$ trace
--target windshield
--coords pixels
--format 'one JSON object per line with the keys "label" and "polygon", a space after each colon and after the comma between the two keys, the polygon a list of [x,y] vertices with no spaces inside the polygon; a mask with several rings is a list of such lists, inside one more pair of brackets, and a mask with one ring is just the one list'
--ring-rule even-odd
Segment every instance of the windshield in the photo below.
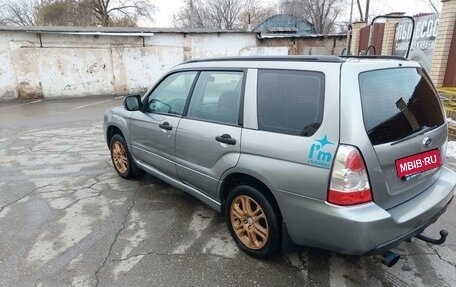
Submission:
{"label": "windshield", "polygon": [[431,85],[428,77],[421,68],[396,68],[364,72],[359,75],[360,90],[363,112],[364,124],[370,140],[373,145],[386,143],[399,140],[419,131],[439,126],[444,123],[444,119],[438,96]]}

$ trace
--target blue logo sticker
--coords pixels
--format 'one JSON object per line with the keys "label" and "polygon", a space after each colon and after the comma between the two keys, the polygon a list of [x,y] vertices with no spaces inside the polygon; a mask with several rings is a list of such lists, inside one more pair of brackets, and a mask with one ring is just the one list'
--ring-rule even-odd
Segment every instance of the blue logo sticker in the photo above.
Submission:
{"label": "blue logo sticker", "polygon": [[328,140],[326,135],[320,140],[316,140],[317,143],[312,144],[311,148],[310,149],[308,157],[309,157],[308,162],[308,163],[319,166],[327,168],[329,168],[332,159],[332,155],[331,152],[328,152],[324,151],[324,147],[328,145],[332,145],[335,143],[333,143]]}

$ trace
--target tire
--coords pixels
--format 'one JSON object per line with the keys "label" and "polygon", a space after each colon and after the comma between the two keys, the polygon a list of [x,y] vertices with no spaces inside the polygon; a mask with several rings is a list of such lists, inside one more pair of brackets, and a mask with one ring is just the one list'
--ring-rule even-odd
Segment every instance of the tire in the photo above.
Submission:
{"label": "tire", "polygon": [[239,247],[242,250],[252,257],[263,259],[274,257],[280,253],[281,249],[281,221],[278,210],[274,206],[268,198],[262,191],[261,187],[253,185],[238,185],[232,189],[227,198],[225,209],[226,218],[229,231]]}
{"label": "tire", "polygon": [[130,179],[137,178],[143,175],[144,171],[139,168],[135,165],[129,152],[127,146],[125,139],[119,134],[115,134],[111,139],[110,144],[110,150],[112,162],[117,173],[121,177],[125,179]]}

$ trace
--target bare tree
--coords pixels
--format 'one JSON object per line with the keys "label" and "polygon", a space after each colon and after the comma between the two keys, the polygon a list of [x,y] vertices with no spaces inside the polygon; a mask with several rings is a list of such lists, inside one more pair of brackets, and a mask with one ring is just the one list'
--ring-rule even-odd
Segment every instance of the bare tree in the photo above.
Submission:
{"label": "bare tree", "polygon": [[207,1],[207,5],[206,5],[208,20],[211,26],[215,28],[231,30],[235,28],[235,23],[237,19],[241,12],[242,4],[240,0],[214,0],[210,1]]}
{"label": "bare tree", "polygon": [[361,1],[360,0],[356,0],[356,2],[359,14],[359,21],[362,21],[367,22],[369,17],[370,4],[370,0],[365,0],[365,12],[363,12],[362,7]]}
{"label": "bare tree", "polygon": [[438,8],[440,4],[440,0],[426,0],[428,4],[432,9],[435,13],[439,13],[439,9]]}
{"label": "bare tree", "polygon": [[346,0],[282,0],[281,5],[282,13],[290,14],[307,20],[313,24],[317,33],[326,34],[333,32],[336,26],[336,21],[341,14],[343,8],[347,6]]}
{"label": "bare tree", "polygon": [[156,7],[148,1],[144,0],[89,0],[87,1],[81,0],[81,5],[87,5],[93,9],[95,17],[97,18],[100,25],[105,26],[112,26],[113,23],[118,22],[125,22],[136,23],[138,18],[138,17],[142,17],[151,18],[153,13]]}
{"label": "bare tree", "polygon": [[180,10],[173,14],[172,19],[173,26],[178,27],[208,28],[233,30],[234,29],[247,29],[249,25],[257,23],[272,15],[276,11],[272,8],[261,5],[255,0],[185,0],[185,5]]}
{"label": "bare tree", "polygon": [[370,1],[371,0],[366,0],[366,5],[364,17],[364,20],[367,24],[369,17]]}
{"label": "bare tree", "polygon": [[16,25],[76,25],[85,26],[90,25],[113,26],[136,26],[137,22],[140,17],[151,18],[156,7],[147,0],[16,0],[0,0],[0,23]]}
{"label": "bare tree", "polygon": [[207,20],[206,13],[205,3],[200,0],[184,0],[185,4],[182,8],[172,15],[171,19],[173,27],[192,28],[206,28],[210,26]]}
{"label": "bare tree", "polygon": [[48,25],[52,26],[56,25],[61,26],[92,26],[97,25],[97,19],[93,14],[93,10],[90,6],[86,5],[81,5],[81,3],[75,0],[55,0],[51,1],[43,1],[41,5],[38,8],[37,14],[39,25]]}
{"label": "bare tree", "polygon": [[38,0],[18,0],[14,1],[8,0],[2,0],[0,3],[0,22],[7,25],[32,26],[37,25],[37,8],[40,4]]}
{"label": "bare tree", "polygon": [[357,5],[359,13],[360,16],[359,21],[364,21],[363,18],[364,20],[363,12],[361,6],[360,0],[356,0]]}
{"label": "bare tree", "polygon": [[277,14],[277,11],[275,7],[271,6],[262,5],[255,0],[250,0],[245,3],[243,8],[239,16],[238,23],[240,29],[245,30],[250,28],[254,29],[253,28],[268,18],[273,16]]}

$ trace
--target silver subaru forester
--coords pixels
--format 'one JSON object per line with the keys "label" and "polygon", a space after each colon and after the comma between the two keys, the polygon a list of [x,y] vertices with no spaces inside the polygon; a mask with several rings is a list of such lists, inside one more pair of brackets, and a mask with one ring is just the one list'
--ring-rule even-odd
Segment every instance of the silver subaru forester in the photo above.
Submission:
{"label": "silver subaru forester", "polygon": [[403,241],[419,235],[445,211],[453,197],[456,187],[456,174],[443,166],[447,144],[447,122],[439,97],[427,73],[415,62],[393,57],[318,57],[289,56],[285,57],[244,57],[192,60],[176,66],[143,96],[126,96],[123,107],[109,108],[104,117],[105,134],[115,169],[122,178],[129,179],[147,172],[192,195],[226,216],[228,228],[239,247],[250,255],[261,258],[275,256],[286,242],[331,250],[340,253],[358,255],[383,254]]}

